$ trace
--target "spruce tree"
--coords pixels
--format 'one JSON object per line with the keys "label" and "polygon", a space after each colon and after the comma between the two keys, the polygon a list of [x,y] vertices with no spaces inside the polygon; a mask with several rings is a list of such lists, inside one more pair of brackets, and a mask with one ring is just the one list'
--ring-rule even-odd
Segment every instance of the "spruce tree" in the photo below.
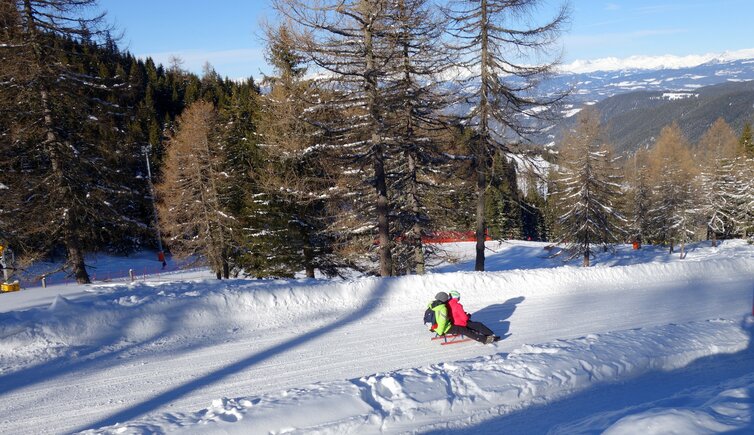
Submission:
{"label": "spruce tree", "polygon": [[641,243],[646,243],[651,242],[651,229],[650,214],[652,195],[649,170],[648,159],[646,150],[638,150],[635,155],[628,159],[625,171],[628,175],[628,200],[625,204],[626,213],[629,218],[628,229],[628,235],[631,241]]}
{"label": "spruce tree", "polygon": [[137,232],[127,208],[134,201],[133,176],[123,169],[133,167],[139,152],[125,144],[118,128],[121,109],[114,103],[121,78],[113,78],[109,66],[100,65],[93,59],[112,43],[101,13],[97,13],[95,0],[20,0],[2,2],[2,13],[16,23],[1,32],[0,49],[14,59],[13,66],[4,61],[0,67],[0,93],[12,103],[13,113],[3,113],[4,122],[13,127],[8,149],[4,148],[3,173],[9,175],[8,184],[20,206],[12,211],[13,231],[18,238],[27,240],[33,253],[45,254],[62,246],[67,256],[66,266],[80,284],[91,281],[83,258],[86,251],[101,248],[124,234]]}
{"label": "spruce tree", "polygon": [[732,162],[732,178],[734,186],[732,190],[732,195],[735,206],[734,220],[736,224],[735,232],[739,235],[750,240],[754,240],[754,158],[748,158],[744,156],[739,156]]}
{"label": "spruce tree", "polygon": [[498,152],[493,160],[492,170],[490,174],[490,184],[487,190],[485,209],[487,215],[486,219],[488,223],[488,233],[490,237],[502,240],[507,239],[520,239],[523,233],[522,229],[521,200],[519,195],[515,162],[508,160],[508,156]]}
{"label": "spruce tree", "polygon": [[752,132],[752,126],[750,122],[744,124],[741,135],[739,139],[740,151],[741,154],[749,158],[754,158],[754,138]]}
{"label": "spruce tree", "polygon": [[327,207],[328,189],[332,187],[326,156],[315,146],[318,139],[316,127],[311,123],[313,114],[309,112],[317,95],[313,81],[305,78],[306,69],[301,55],[296,52],[291,32],[286,24],[268,30],[267,60],[275,68],[276,76],[266,77],[264,84],[270,90],[261,97],[261,110],[259,116],[259,127],[266,164],[258,166],[254,171],[255,186],[257,195],[247,209],[248,219],[249,266],[258,275],[270,274],[290,276],[303,269],[309,278],[314,278],[316,268],[328,275],[334,273],[338,265],[330,254],[331,237],[327,230],[330,220]]}

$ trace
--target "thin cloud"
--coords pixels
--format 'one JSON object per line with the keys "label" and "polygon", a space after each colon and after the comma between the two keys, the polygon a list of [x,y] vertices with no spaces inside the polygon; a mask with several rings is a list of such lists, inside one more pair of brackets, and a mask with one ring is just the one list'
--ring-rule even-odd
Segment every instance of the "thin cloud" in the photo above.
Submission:
{"label": "thin cloud", "polygon": [[702,7],[709,7],[709,4],[693,3],[688,3],[684,2],[682,3],[677,3],[661,4],[646,6],[639,7],[632,9],[636,12],[643,14],[654,14],[672,12],[684,10],[694,9]]}

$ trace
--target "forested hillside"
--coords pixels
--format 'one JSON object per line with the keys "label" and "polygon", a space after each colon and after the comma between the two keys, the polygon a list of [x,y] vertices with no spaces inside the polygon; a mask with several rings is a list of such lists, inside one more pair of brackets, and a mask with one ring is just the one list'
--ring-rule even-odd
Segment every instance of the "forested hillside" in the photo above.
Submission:
{"label": "forested hillside", "polygon": [[[352,269],[383,276],[421,273],[439,254],[431,242],[444,234],[469,234],[477,243],[476,270],[484,270],[484,239],[528,239],[566,243],[570,257],[583,257],[585,266],[596,251],[627,240],[667,244],[670,250],[693,240],[751,236],[754,231],[750,82],[702,89],[682,100],[666,101],[661,94],[617,96],[597,106],[615,114],[605,126],[588,110],[558,137],[557,153],[543,151],[536,139],[549,132],[544,127],[571,109],[567,99],[580,91],[546,81],[556,70],[554,46],[568,17],[568,7],[554,8],[541,23],[517,22],[500,26],[509,14],[525,16],[537,2],[451,2],[442,15],[431,1],[324,2],[321,9],[299,0],[276,0],[271,3],[284,21],[267,29],[267,58],[275,73],[258,81],[224,79],[207,63],[201,76],[184,70],[180,57],[163,66],[121,50],[95,0],[18,0],[0,2],[0,242],[16,251],[20,274],[25,264],[47,256],[65,260],[64,268],[82,284],[90,281],[83,254],[103,251],[121,253],[162,248],[175,257],[209,265],[220,279],[241,274],[253,276],[336,275]],[[538,53],[541,64],[520,62],[527,52]],[[615,107],[618,100],[640,103],[633,111]],[[650,150],[625,154],[647,144]],[[735,120],[727,117],[735,106]]]}
{"label": "forested hillside", "polygon": [[[746,125],[751,123],[754,117],[754,81],[743,82],[730,82],[681,91],[643,91],[629,92],[613,96],[600,101],[594,105],[608,131],[608,138],[618,151],[632,153],[641,148],[652,147],[662,128],[675,121],[690,141],[697,142],[708,128],[719,118],[724,119],[736,132],[741,132]],[[562,125],[561,130],[573,125],[572,119]]]}

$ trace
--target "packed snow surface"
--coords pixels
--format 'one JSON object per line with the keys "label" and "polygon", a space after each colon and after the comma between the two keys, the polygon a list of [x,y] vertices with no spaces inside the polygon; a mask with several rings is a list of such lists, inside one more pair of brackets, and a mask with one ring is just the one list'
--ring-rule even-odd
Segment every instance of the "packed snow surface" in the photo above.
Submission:
{"label": "packed snow surface", "polygon": [[[167,274],[135,281],[30,288],[0,296],[0,433],[295,433],[501,433],[599,433],[620,434],[754,432],[754,347],[751,343],[754,282],[754,247],[741,241],[727,241],[715,249],[706,244],[693,245],[684,260],[662,248],[620,246],[615,253],[601,253],[589,269],[562,263],[555,250],[539,242],[488,242],[486,273],[473,272],[473,243],[442,245],[446,257],[428,275],[384,278],[266,280],[238,279],[216,281],[205,271]],[[504,339],[490,346],[471,342],[443,346],[432,339],[421,319],[425,307],[438,291],[459,290],[466,309]]]}

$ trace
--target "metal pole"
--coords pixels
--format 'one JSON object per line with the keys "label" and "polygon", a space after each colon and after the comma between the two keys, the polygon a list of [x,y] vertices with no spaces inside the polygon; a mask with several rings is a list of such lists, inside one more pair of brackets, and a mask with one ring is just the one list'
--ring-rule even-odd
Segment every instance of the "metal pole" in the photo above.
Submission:
{"label": "metal pole", "polygon": [[14,269],[15,264],[15,260],[13,252],[10,248],[2,245],[0,245],[0,265],[3,271],[3,283],[10,283]]}
{"label": "metal pole", "polygon": [[151,143],[149,146],[143,147],[144,152],[146,161],[147,173],[147,177],[150,191],[151,201],[153,206],[154,220],[154,227],[156,232],[158,249],[158,259],[163,262],[163,268],[165,265],[164,254],[162,245],[158,219],[157,210],[155,202],[155,192],[152,180],[151,169],[149,158],[149,152],[151,149]]}

